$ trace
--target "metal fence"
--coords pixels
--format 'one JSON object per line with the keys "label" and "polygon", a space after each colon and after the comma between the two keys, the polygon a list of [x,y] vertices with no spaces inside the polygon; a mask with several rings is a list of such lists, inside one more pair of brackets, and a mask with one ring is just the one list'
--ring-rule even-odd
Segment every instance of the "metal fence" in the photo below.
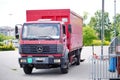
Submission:
{"label": "metal fence", "polygon": [[108,55],[98,56],[94,54],[93,55],[91,59],[91,65],[92,63],[91,68],[91,74],[92,74],[90,78],[93,80],[120,80],[120,36],[119,36],[115,38],[114,38],[111,42],[108,49]]}
{"label": "metal fence", "polygon": [[[92,56],[91,61],[91,65],[92,63],[91,68],[91,74],[90,78],[93,80],[120,80],[119,74],[119,70],[118,72],[120,66],[119,65],[118,61],[119,62],[118,60],[120,60],[119,57],[120,59],[120,55],[108,55],[110,56],[107,55],[105,56]],[[114,64],[113,62],[111,66],[110,60],[113,58],[117,61],[114,61]],[[115,69],[113,71],[109,69],[112,67]]]}

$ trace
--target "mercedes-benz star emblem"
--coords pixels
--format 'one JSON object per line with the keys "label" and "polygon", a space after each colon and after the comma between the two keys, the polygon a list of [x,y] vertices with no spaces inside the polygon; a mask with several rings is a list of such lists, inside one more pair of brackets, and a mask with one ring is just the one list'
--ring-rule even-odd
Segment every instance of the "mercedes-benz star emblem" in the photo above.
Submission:
{"label": "mercedes-benz star emblem", "polygon": [[40,46],[38,47],[37,48],[37,52],[42,52],[43,50],[44,49]]}

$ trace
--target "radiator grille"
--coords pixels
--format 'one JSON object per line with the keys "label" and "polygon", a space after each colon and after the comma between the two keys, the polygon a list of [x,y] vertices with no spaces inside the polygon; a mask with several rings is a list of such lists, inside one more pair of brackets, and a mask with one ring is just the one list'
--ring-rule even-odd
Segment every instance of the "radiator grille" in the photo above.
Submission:
{"label": "radiator grille", "polygon": [[37,45],[39,44],[31,44],[33,45],[29,44],[24,44],[26,45],[20,45],[21,51],[23,53],[30,53],[28,54],[33,53],[56,53],[57,51],[57,45],[56,44],[52,44],[48,45],[49,44],[45,44],[41,45],[43,44]]}

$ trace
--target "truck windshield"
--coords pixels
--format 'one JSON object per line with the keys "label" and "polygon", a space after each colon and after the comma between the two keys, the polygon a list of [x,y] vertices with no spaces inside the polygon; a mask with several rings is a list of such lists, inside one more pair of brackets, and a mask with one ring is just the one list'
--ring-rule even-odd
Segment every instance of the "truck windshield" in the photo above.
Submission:
{"label": "truck windshield", "polygon": [[27,23],[23,25],[22,39],[28,39],[32,40],[41,39],[59,39],[60,37],[60,24],[55,23],[57,24],[53,23],[55,24],[51,23]]}

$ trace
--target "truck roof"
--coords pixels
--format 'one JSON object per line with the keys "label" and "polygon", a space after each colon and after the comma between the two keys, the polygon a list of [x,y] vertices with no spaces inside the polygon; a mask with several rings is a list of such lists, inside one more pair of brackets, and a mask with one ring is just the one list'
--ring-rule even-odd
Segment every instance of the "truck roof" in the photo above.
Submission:
{"label": "truck roof", "polygon": [[29,21],[25,23],[59,23],[64,24],[64,22],[60,21],[41,21],[37,20],[39,21]]}
{"label": "truck roof", "polygon": [[27,10],[26,13],[26,21],[35,21],[39,19],[51,19],[55,21],[62,21],[62,18],[68,18],[68,23],[70,19],[70,17],[69,19],[70,15],[73,15],[81,19],[82,19],[82,17],[76,13],[72,11],[69,9],[46,9],[44,10]]}

